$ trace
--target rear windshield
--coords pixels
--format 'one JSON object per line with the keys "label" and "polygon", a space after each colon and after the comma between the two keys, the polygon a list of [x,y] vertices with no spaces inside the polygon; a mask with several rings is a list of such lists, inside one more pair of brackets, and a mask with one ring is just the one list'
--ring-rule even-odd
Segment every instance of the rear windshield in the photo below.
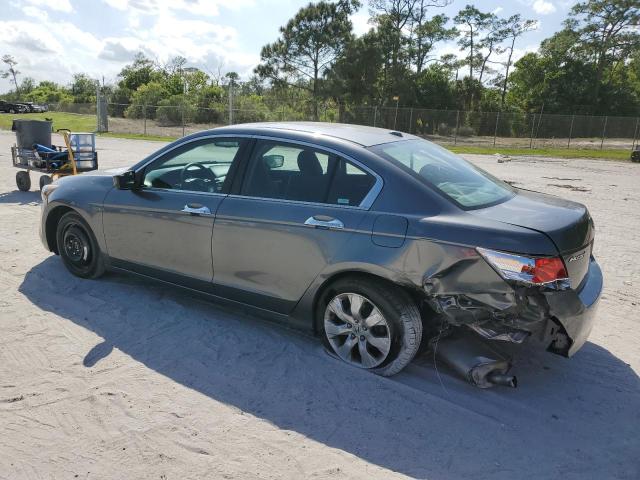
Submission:
{"label": "rear windshield", "polygon": [[513,191],[509,185],[501,181],[449,151],[433,143],[423,140],[409,140],[373,146],[369,149],[384,158],[393,162],[406,169],[429,185],[434,187],[463,208],[479,208],[499,203],[513,196]]}

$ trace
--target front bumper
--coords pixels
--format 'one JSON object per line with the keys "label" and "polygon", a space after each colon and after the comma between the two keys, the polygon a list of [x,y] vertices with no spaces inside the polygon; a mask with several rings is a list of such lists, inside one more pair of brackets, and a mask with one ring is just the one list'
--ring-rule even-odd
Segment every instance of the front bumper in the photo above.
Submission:
{"label": "front bumper", "polygon": [[587,340],[593,326],[596,317],[597,309],[603,286],[603,277],[600,267],[593,257],[590,261],[588,273],[579,289],[545,293],[546,300],[549,306],[549,313],[564,329],[569,339],[569,344],[565,354],[570,357],[581,348]]}
{"label": "front bumper", "polygon": [[46,220],[49,213],[50,209],[49,205],[43,201],[41,204],[40,212],[39,231],[39,236],[42,243],[44,247],[47,251],[53,251],[49,244],[47,237],[46,228]]}

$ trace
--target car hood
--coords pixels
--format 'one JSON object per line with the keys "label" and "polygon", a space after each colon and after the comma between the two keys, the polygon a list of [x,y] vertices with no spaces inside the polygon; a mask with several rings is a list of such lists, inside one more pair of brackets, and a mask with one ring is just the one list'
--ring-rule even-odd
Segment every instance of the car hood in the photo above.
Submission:
{"label": "car hood", "polygon": [[594,232],[592,220],[586,207],[581,204],[545,194],[519,189],[515,189],[516,194],[510,199],[500,204],[468,212],[476,216],[526,228],[544,233],[553,241],[560,253],[573,252],[586,246],[592,241]]}
{"label": "car hood", "polygon": [[129,167],[119,167],[115,168],[96,170],[88,172],[81,174],[84,176],[108,176],[112,177],[119,174],[123,173],[131,168]]}

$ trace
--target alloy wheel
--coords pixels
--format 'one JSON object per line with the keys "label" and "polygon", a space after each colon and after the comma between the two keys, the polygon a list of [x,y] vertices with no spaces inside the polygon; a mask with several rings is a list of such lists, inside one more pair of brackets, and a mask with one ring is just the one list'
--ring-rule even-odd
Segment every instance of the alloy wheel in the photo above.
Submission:
{"label": "alloy wheel", "polygon": [[391,348],[391,336],[388,322],[379,308],[364,296],[354,293],[342,293],[333,297],[326,307],[324,318],[324,326],[326,338],[336,354],[343,360],[356,366],[367,369],[376,367],[383,363],[387,357]]}

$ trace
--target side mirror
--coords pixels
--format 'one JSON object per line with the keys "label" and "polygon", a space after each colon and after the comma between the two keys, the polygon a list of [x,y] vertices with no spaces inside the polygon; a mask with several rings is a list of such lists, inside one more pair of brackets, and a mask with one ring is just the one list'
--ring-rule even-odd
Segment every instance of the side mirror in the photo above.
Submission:
{"label": "side mirror", "polygon": [[266,165],[269,169],[274,169],[282,167],[284,163],[284,156],[282,155],[273,154],[271,155],[265,155],[263,158]]}
{"label": "side mirror", "polygon": [[113,176],[113,183],[115,188],[119,190],[134,190],[137,188],[135,175],[135,171],[126,171],[121,174]]}

